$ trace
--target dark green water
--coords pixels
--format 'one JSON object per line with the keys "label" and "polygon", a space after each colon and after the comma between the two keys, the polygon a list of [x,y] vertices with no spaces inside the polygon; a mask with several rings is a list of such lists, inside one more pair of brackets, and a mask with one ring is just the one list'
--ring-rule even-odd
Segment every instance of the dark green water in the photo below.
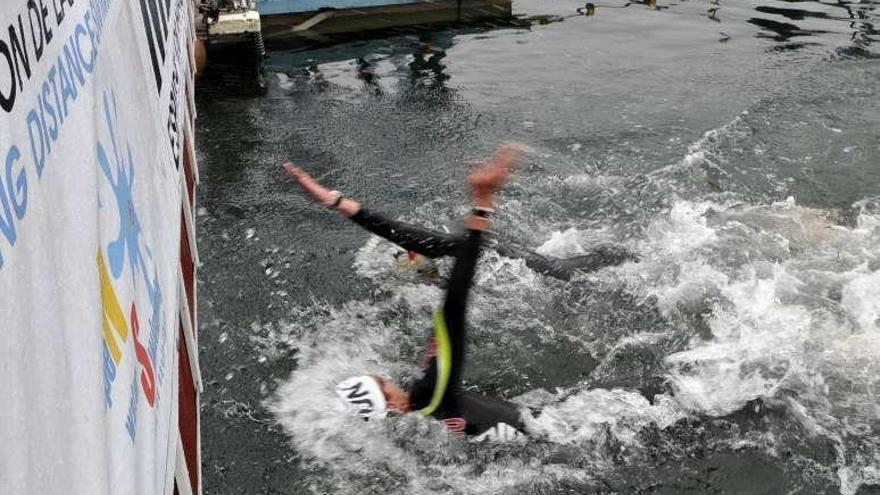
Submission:
{"label": "dark green water", "polygon": [[[877,3],[765,1],[659,3],[659,8],[602,1],[594,17],[577,16],[578,1],[516,1],[515,23],[399,33],[271,54],[261,85],[245,70],[214,63],[199,82],[197,131],[201,178],[199,219],[203,461],[204,493],[567,493],[767,493],[880,493],[880,61],[877,49]],[[440,289],[394,267],[391,246],[373,241],[357,227],[309,204],[280,171],[282,161],[298,162],[330,185],[392,214],[434,227],[455,229],[462,210],[466,161],[484,156],[501,140],[520,140],[535,149],[502,199],[497,228],[501,237],[560,256],[577,254],[597,242],[617,242],[639,253],[642,260],[563,283],[535,275],[518,262],[487,255],[475,289],[468,384],[482,390],[546,408],[532,426],[536,439],[522,446],[474,446],[451,440],[428,422],[406,418],[360,427],[336,411],[328,392],[335,381],[368,368],[405,379],[415,361]]]}

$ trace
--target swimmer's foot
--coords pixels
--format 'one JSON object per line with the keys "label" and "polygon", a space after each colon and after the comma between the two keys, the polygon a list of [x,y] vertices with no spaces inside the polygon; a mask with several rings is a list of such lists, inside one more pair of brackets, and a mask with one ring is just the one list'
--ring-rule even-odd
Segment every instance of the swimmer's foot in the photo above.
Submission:
{"label": "swimmer's foot", "polygon": [[485,231],[489,229],[489,221],[488,216],[493,212],[495,193],[508,179],[526,150],[525,146],[509,143],[503,143],[489,162],[472,169],[468,177],[468,181],[472,187],[472,199],[473,213],[465,219],[465,224],[468,229],[473,230]]}
{"label": "swimmer's foot", "polygon": [[503,143],[498,149],[488,163],[473,169],[468,177],[468,181],[473,188],[475,196],[491,195],[506,182],[518,164],[521,157],[527,150],[526,146],[515,143]]}

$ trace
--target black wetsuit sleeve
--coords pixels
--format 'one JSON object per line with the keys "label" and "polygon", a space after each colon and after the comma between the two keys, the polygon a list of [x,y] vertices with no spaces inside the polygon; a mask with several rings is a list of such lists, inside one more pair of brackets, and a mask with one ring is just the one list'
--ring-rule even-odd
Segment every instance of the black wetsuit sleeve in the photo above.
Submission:
{"label": "black wetsuit sleeve", "polygon": [[350,219],[370,232],[394,243],[407,250],[415,252],[429,258],[436,258],[455,255],[461,240],[450,234],[439,232],[398,221],[390,219],[381,214],[361,207],[359,211],[354,215]]}
{"label": "black wetsuit sleeve", "polygon": [[466,319],[467,303],[480,253],[482,231],[476,230],[468,230],[456,253],[456,260],[448,284],[446,297],[443,307],[443,315],[450,341],[451,353],[451,366],[449,382],[445,395],[441,404],[441,410],[451,415],[461,414],[457,402],[465,359],[466,349]]}

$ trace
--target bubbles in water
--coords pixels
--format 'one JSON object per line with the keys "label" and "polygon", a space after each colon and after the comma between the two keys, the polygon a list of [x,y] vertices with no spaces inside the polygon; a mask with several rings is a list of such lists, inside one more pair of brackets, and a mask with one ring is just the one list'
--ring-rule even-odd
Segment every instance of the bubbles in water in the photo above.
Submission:
{"label": "bubbles in water", "polygon": [[676,400],[666,396],[658,396],[654,404],[637,392],[618,389],[609,390],[601,389],[593,389],[579,392],[561,401],[544,408],[537,419],[532,419],[529,423],[530,433],[560,444],[582,444],[610,435],[624,446],[635,448],[640,445],[637,435],[642,428],[653,424],[660,428],[668,427],[686,415]]}

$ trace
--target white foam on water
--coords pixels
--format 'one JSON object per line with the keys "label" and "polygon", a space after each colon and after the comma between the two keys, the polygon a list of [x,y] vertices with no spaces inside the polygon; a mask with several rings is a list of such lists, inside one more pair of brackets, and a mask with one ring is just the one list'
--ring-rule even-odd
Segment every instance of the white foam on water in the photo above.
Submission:
{"label": "white foam on water", "polygon": [[656,177],[669,175],[682,170],[689,171],[697,167],[714,169],[721,173],[726,173],[716,162],[717,158],[714,152],[720,142],[731,139],[736,140],[746,138],[749,133],[748,127],[743,125],[745,119],[749,114],[748,110],[742,112],[725,125],[707,131],[696,141],[688,146],[685,156],[678,162],[654,171],[651,175]]}
{"label": "white foam on water", "polygon": [[275,78],[275,82],[276,82],[279,89],[283,91],[289,91],[294,87],[294,83],[290,79],[290,77],[286,74],[278,72],[274,74]]}
{"label": "white foam on water", "polygon": [[589,248],[597,244],[610,241],[611,234],[605,229],[580,229],[572,227],[562,231],[557,230],[550,233],[550,238],[548,239],[535,249],[535,252],[544,255],[548,255],[560,258],[571,258],[589,253]]}
{"label": "white foam on water", "polygon": [[745,405],[747,401],[761,397],[772,397],[791,375],[803,372],[803,363],[799,362],[799,350],[810,337],[810,311],[802,306],[781,304],[776,295],[778,285],[796,282],[789,279],[784,272],[777,272],[771,279],[753,279],[720,287],[720,294],[733,307],[726,309],[718,302],[713,308],[709,323],[713,337],[712,341],[696,344],[692,349],[668,356],[667,361],[673,368],[670,375],[678,402],[694,411],[715,416],[731,413]]}
{"label": "white foam on water", "polygon": [[637,435],[644,427],[655,425],[661,429],[670,426],[686,415],[680,405],[667,396],[657,396],[655,404],[651,404],[644,396],[635,391],[618,389],[592,389],[579,392],[561,401],[544,408],[539,416],[530,420],[528,424],[530,432],[557,443],[580,445],[601,440],[610,435],[625,447],[636,448],[640,446]]}
{"label": "white foam on water", "polygon": [[629,268],[631,290],[656,298],[663,314],[674,323],[695,304],[711,335],[694,335],[689,348],[665,357],[676,402],[695,415],[724,416],[756,399],[777,400],[800,404],[798,418],[808,431],[835,441],[838,451],[838,469],[842,493],[853,494],[860,484],[874,479],[880,448],[878,436],[880,376],[880,235],[876,215],[864,211],[853,228],[832,224],[833,214],[801,207],[791,200],[768,206],[727,205],[679,200],[648,227],[643,250],[645,262]]}
{"label": "white foam on water", "polygon": [[371,236],[363,247],[357,253],[355,259],[355,267],[359,274],[371,278],[385,275],[393,272],[400,266],[395,256],[403,252],[402,248],[400,248],[375,236]]}
{"label": "white foam on water", "polygon": [[585,236],[583,232],[575,228],[570,228],[562,232],[558,231],[553,232],[550,238],[535,250],[540,254],[562,257],[571,257],[587,253],[582,246],[582,240]]}
{"label": "white foam on water", "polygon": [[379,314],[381,309],[362,303],[350,303],[340,309],[326,308],[326,314],[314,313],[306,320],[316,327],[310,330],[291,324],[286,335],[294,337],[298,351],[298,365],[287,381],[281,385],[268,405],[301,453],[307,457],[309,464],[334,469],[338,466],[344,466],[348,477],[368,476],[377,465],[386,464],[400,470],[411,469],[411,463],[406,454],[397,446],[384,421],[365,421],[347,413],[343,404],[334,393],[335,385],[349,376],[367,374],[387,375],[394,360],[385,355],[396,344],[397,330],[386,326]]}

